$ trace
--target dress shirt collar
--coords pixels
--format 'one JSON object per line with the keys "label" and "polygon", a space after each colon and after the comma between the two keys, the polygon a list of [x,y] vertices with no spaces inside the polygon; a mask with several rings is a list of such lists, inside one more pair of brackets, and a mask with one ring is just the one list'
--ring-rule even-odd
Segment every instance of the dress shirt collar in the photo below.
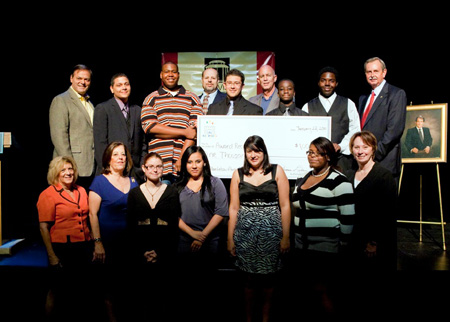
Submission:
{"label": "dress shirt collar", "polygon": [[292,114],[293,111],[296,107],[295,102],[293,102],[289,105],[288,106],[284,104],[284,103],[280,101],[279,106],[279,108],[283,115],[286,112],[286,108],[289,108],[290,113]]}
{"label": "dress shirt collar", "polygon": [[83,96],[78,93],[71,85],[70,88],[74,93],[75,93],[77,97],[81,100],[81,98],[84,98],[85,101],[89,101],[90,96],[87,94],[86,94]]}
{"label": "dress shirt collar", "polygon": [[[243,98],[241,93],[239,96],[237,96],[234,100],[233,98],[234,103],[234,107],[235,109],[238,104],[239,106],[239,104],[242,100]],[[226,99],[226,103],[228,107],[230,103],[230,98],[227,95]]]}
{"label": "dress shirt collar", "polygon": [[121,100],[115,97],[114,97],[119,106],[122,112],[124,109],[127,110],[129,105],[128,106],[128,102],[126,103],[125,103]]}
{"label": "dress shirt collar", "polygon": [[327,111],[327,113],[333,104],[337,96],[336,92],[332,92],[334,93],[329,97],[327,98],[323,96],[323,95],[319,93],[318,98],[319,96],[320,103],[321,101],[322,105]]}
{"label": "dress shirt collar", "polygon": [[386,83],[386,80],[383,80],[381,84],[374,89],[373,90],[375,93],[375,97],[376,99],[379,95],[381,91]]}
{"label": "dress shirt collar", "polygon": [[202,102],[203,100],[205,96],[205,95],[209,95],[208,100],[208,106],[214,102],[214,100],[217,95],[218,89],[215,90],[215,91],[209,94],[208,94],[204,92],[200,95],[202,98]]}

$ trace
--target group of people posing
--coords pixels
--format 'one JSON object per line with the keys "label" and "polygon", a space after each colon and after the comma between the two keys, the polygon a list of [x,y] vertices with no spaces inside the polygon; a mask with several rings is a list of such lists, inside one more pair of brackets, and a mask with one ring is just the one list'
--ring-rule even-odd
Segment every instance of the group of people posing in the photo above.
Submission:
{"label": "group of people posing", "polygon": [[[247,102],[241,94],[245,78],[239,70],[231,70],[224,81],[226,95],[217,91],[217,73],[210,69],[204,72],[204,93],[199,97],[178,85],[178,66],[170,61],[161,67],[162,86],[146,98],[141,110],[128,106],[129,82],[125,75],[114,76],[110,85],[114,98],[93,108],[86,96],[91,74],[85,66],[77,67],[71,76],[72,88],[54,99],[50,111],[51,136],[55,147],[55,157],[50,164],[48,174],[49,187],[41,193],[37,204],[41,231],[51,267],[57,276],[48,298],[49,309],[53,299],[81,295],[73,288],[67,291],[67,278],[84,270],[97,272],[99,289],[104,296],[106,312],[115,317],[133,314],[145,319],[167,314],[172,282],[180,283],[186,272],[192,272],[199,283],[200,273],[214,273],[220,260],[221,241],[225,244],[243,282],[248,316],[253,316],[256,293],[263,297],[257,314],[267,320],[281,271],[286,268],[297,274],[301,272],[311,275],[315,291],[321,290],[326,299],[326,275],[351,269],[395,270],[395,232],[396,180],[400,163],[399,144],[405,121],[406,101],[404,91],[385,83],[386,67],[378,57],[365,62],[366,77],[375,94],[361,99],[359,109],[349,100],[335,94],[337,72],[333,69],[322,70],[319,79],[320,95],[301,109],[295,106],[293,81],[279,81],[276,97],[268,92],[268,84],[277,81],[272,68],[260,68],[258,81],[265,92]],[[281,165],[271,163],[263,138],[254,134],[245,141],[243,166],[235,170],[230,182],[213,176],[206,152],[196,144],[196,117],[203,114],[246,115],[332,115],[332,138],[320,137],[312,141],[307,152],[308,161],[312,170],[294,182],[289,182]],[[132,297],[126,292],[128,279],[122,278],[125,273],[139,281],[140,296]],[[123,311],[116,303],[128,303]],[[227,221],[226,234],[220,233]]]}

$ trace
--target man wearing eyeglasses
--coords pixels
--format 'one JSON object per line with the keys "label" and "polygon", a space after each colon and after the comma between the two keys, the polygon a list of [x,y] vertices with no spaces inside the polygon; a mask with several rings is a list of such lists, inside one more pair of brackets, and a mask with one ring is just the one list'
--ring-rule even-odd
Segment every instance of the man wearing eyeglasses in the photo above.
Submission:
{"label": "man wearing eyeglasses", "polygon": [[210,105],[207,115],[263,115],[263,109],[259,106],[248,101],[242,95],[242,90],[244,86],[245,77],[243,73],[236,69],[232,69],[226,74],[224,86],[227,96],[224,100]]}

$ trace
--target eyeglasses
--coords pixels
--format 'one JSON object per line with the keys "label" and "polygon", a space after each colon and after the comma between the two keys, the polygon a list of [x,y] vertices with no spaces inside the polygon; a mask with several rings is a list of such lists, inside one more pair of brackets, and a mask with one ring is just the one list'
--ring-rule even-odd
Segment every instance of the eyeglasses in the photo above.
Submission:
{"label": "eyeglasses", "polygon": [[156,166],[152,165],[148,166],[144,165],[145,169],[150,170],[155,170],[155,169],[159,171],[163,169],[163,165],[158,165]]}
{"label": "eyeglasses", "polygon": [[315,157],[322,156],[326,155],[326,153],[321,153],[315,152],[311,150],[307,150],[309,151],[306,151],[306,154],[311,157]]}
{"label": "eyeglasses", "polygon": [[237,86],[239,86],[243,83],[241,82],[226,82],[227,86],[234,86],[232,85]]}

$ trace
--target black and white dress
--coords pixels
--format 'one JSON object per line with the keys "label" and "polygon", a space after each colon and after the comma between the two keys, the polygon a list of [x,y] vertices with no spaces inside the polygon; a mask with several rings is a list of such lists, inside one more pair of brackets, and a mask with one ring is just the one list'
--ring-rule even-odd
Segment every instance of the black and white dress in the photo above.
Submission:
{"label": "black and white dress", "polygon": [[239,188],[240,208],[237,215],[237,221],[234,233],[234,239],[237,259],[236,264],[239,269],[245,272],[259,274],[265,274],[274,273],[281,269],[280,248],[280,244],[282,237],[282,230],[281,213],[278,198],[278,189],[276,180],[275,180],[277,165],[272,165],[272,178],[257,186],[252,185],[251,183],[245,182],[242,168],[238,169],[240,179]]}

